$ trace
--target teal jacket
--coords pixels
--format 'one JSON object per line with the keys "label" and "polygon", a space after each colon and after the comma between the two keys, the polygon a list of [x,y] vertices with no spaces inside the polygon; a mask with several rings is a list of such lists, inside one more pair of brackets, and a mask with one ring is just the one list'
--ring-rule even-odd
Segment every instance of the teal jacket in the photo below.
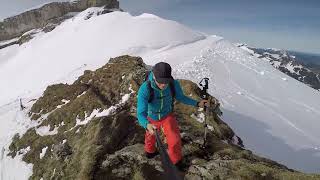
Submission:
{"label": "teal jacket", "polygon": [[[137,105],[137,115],[139,124],[146,129],[148,123],[147,116],[154,120],[159,120],[165,116],[172,112],[172,100],[171,91],[169,85],[164,89],[160,90],[154,81],[152,71],[148,78],[154,91],[154,96],[152,101],[149,104],[148,101],[150,95],[150,91],[148,90],[148,86],[146,81],[141,85],[138,92]],[[185,96],[180,85],[179,81],[175,80],[174,81],[175,95],[175,99],[183,103],[188,105],[197,106],[197,101]]]}

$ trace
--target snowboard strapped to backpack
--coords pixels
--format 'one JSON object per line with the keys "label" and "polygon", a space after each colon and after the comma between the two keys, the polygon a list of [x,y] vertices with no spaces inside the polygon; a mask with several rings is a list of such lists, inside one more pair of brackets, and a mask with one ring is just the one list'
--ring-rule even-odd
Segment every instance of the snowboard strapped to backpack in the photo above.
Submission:
{"label": "snowboard strapped to backpack", "polygon": [[[152,71],[147,71],[146,74],[145,81],[147,81],[147,86],[150,93],[149,100],[148,98],[148,103],[151,103],[154,98],[154,90],[151,86],[151,81],[149,80],[149,76],[151,72]],[[168,84],[171,92],[172,98],[172,111],[173,109],[175,96],[175,92],[174,83],[173,81]]]}

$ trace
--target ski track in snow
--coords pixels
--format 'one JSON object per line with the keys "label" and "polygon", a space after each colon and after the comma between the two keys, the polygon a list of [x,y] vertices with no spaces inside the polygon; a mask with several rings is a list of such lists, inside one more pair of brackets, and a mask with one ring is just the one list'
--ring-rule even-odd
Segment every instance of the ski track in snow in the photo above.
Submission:
{"label": "ski track in snow", "polygon": [[306,111],[315,113],[316,114],[320,116],[320,110],[318,110],[302,102],[300,102],[294,99],[289,99],[289,101],[293,102],[291,103],[295,103],[295,104],[300,106],[306,109]]}
{"label": "ski track in snow", "polygon": [[[252,93],[242,88],[236,83],[232,80],[230,70],[226,64],[224,62],[224,67],[225,67],[228,73],[228,78],[230,83],[231,82],[233,86],[234,85],[233,89],[234,88],[241,92],[244,92],[244,97],[249,99],[250,100],[254,103],[258,105],[262,106],[267,109],[274,114],[275,114],[282,120],[295,129],[301,133],[305,136],[311,139],[317,139],[308,135],[302,130],[296,126],[296,125],[286,118],[282,116],[279,112],[278,112],[273,108],[275,107],[279,107],[278,106],[277,104],[267,100],[260,98],[256,96]],[[249,67],[242,63],[238,63],[240,64],[255,72],[258,73],[255,69],[254,71],[253,68],[248,68]],[[304,108],[305,107],[307,106],[303,104]],[[309,107],[308,109],[313,109]],[[272,106],[274,107],[270,107],[271,106]],[[299,105],[301,105],[300,103]]]}

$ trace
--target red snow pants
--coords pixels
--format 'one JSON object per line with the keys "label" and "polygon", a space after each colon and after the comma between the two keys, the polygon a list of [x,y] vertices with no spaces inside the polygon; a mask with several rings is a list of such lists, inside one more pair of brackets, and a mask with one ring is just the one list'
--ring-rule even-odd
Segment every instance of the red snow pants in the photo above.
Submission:
{"label": "red snow pants", "polygon": [[[152,124],[156,126],[158,131],[162,128],[163,128],[164,133],[168,146],[168,154],[173,164],[176,164],[182,157],[182,147],[180,133],[177,121],[173,113],[170,114],[157,121],[154,120],[149,117],[148,116],[148,121]],[[154,153],[156,150],[155,146],[156,140],[156,139],[155,135],[151,135],[148,130],[146,130],[145,137],[145,144],[144,148],[146,152],[150,153]]]}

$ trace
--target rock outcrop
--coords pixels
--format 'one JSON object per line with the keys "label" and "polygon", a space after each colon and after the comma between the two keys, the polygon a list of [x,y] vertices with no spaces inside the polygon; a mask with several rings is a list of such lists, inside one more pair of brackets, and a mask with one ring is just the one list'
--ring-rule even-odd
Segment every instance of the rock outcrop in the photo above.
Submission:
{"label": "rock outcrop", "polygon": [[119,2],[116,0],[78,0],[80,1],[68,2],[55,2],[47,4],[37,9],[30,10],[15,16],[7,18],[2,22],[0,22],[0,41],[6,40],[21,36],[24,33],[28,31],[33,29],[42,28],[50,23],[55,24],[60,22],[64,19],[68,17],[68,13],[73,12],[79,12],[84,10],[90,7],[99,7],[103,6],[107,9],[119,9]]}
{"label": "rock outcrop", "polygon": [[[160,157],[156,155],[155,159],[147,159],[144,155],[143,143],[145,130],[138,125],[136,117],[136,107],[137,91],[143,82],[147,68],[140,57],[121,56],[110,60],[106,65],[95,71],[85,71],[83,76],[79,77],[72,85],[60,84],[49,86],[44,93],[33,105],[29,113],[30,118],[39,124],[30,129],[22,136],[16,135],[9,148],[12,158],[24,151],[23,161],[34,164],[32,179],[149,179],[165,179]],[[193,180],[202,179],[320,179],[319,175],[308,175],[290,169],[273,161],[254,155],[251,151],[241,148],[241,141],[227,124],[223,122],[215,112],[211,111],[206,116],[210,128],[207,135],[207,144],[206,148],[201,147],[203,136],[203,124],[197,120],[203,118],[203,110],[175,102],[175,111],[180,127],[183,145],[183,163],[185,167],[180,175],[187,179]],[[196,99],[200,100],[200,90],[196,84],[187,80],[179,80],[185,93]],[[210,97],[212,102],[218,102],[214,97]]]}

